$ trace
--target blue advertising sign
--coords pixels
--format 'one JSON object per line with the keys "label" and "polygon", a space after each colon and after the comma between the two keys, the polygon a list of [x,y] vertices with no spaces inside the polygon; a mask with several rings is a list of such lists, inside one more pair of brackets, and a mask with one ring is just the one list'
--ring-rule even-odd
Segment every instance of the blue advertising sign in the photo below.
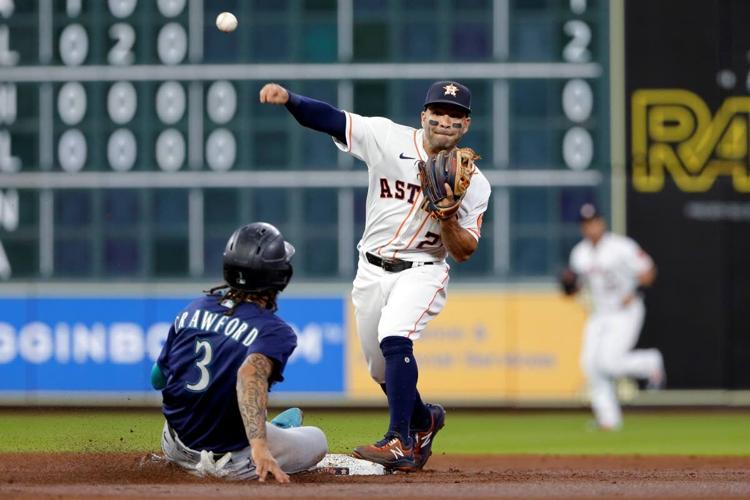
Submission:
{"label": "blue advertising sign", "polygon": [[[149,379],[151,365],[158,356],[174,317],[188,302],[190,298],[139,298],[46,297],[42,298],[0,298],[0,392],[29,393],[52,391],[141,392],[151,391]],[[326,298],[286,298],[279,301],[279,315],[292,324],[298,335],[298,347],[288,364],[283,383],[274,388],[274,392],[308,392],[343,393],[344,335],[344,304],[340,297]]]}

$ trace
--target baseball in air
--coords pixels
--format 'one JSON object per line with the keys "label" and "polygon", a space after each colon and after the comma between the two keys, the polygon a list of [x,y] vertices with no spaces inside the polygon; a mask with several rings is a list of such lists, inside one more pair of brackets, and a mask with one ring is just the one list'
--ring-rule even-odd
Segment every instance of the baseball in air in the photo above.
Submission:
{"label": "baseball in air", "polygon": [[222,12],[217,16],[216,21],[216,25],[219,30],[223,32],[231,32],[235,30],[238,25],[238,21],[235,15],[229,12]]}

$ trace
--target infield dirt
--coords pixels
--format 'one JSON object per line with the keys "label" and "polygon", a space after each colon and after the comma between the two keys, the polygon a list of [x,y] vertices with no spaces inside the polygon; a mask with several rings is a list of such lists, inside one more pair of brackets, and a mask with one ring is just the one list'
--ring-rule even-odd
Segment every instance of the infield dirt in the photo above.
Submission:
{"label": "infield dirt", "polygon": [[195,478],[167,464],[150,461],[145,454],[109,454],[87,453],[33,454],[0,454],[0,497],[23,498],[195,498],[204,497],[289,498],[364,498],[370,499],[501,498],[750,498],[750,457],[596,456],[539,456],[519,455],[497,456],[435,455],[422,473],[369,477],[333,476],[309,473],[292,476],[292,484],[245,482],[230,482]]}

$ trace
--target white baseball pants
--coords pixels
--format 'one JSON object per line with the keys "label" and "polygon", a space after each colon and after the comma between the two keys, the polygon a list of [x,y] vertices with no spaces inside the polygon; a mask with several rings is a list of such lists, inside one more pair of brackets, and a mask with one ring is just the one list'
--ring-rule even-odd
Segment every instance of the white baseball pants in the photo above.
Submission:
{"label": "white baseball pants", "polygon": [[[254,463],[251,461],[251,447],[221,455],[204,450],[198,451],[189,448],[182,443],[177,435],[172,433],[165,421],[162,434],[161,446],[166,458],[194,475],[218,477],[236,480],[248,480],[257,479]],[[328,449],[326,436],[320,428],[308,426],[285,429],[279,428],[267,422],[266,426],[268,446],[270,451],[283,471],[289,474],[305,471],[315,466],[326,454]]]}
{"label": "white baseball pants", "polygon": [[385,361],[379,343],[385,338],[391,336],[401,336],[416,340],[426,326],[444,307],[447,297],[447,287],[449,279],[449,265],[444,262],[431,265],[415,267],[396,273],[386,271],[380,267],[369,263],[361,254],[357,273],[353,283],[352,298],[356,317],[357,331],[371,377],[378,383],[385,383]]}
{"label": "white baseball pants", "polygon": [[661,353],[656,349],[633,350],[641,331],[645,313],[645,308],[642,300],[635,299],[627,306],[615,311],[595,312],[588,319],[585,327],[581,358],[581,366],[588,380],[592,409],[598,425],[603,428],[616,429],[622,425],[622,414],[616,391],[616,380],[621,377],[630,377],[645,379],[657,372],[663,370],[663,361]]}

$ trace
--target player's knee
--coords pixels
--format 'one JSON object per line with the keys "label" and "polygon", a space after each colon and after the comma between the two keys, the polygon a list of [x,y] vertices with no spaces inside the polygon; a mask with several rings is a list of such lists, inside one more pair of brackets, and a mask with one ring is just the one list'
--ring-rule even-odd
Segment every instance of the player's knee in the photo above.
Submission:
{"label": "player's knee", "polygon": [[300,447],[301,452],[299,456],[298,461],[295,465],[300,469],[289,470],[290,474],[310,469],[319,463],[324,458],[328,451],[328,446],[327,439],[323,431],[319,428],[310,426],[299,429],[304,431],[304,446]]}
{"label": "player's knee", "polygon": [[314,466],[324,458],[328,451],[328,447],[327,438],[322,430],[316,427],[311,427],[310,435],[312,455],[310,467]]}
{"label": "player's knee", "polygon": [[384,360],[382,358],[375,360],[369,360],[368,365],[369,373],[371,377],[376,383],[381,384],[385,382],[385,367]]}
{"label": "player's knee", "polygon": [[274,428],[273,433],[277,437],[271,450],[282,469],[289,474],[293,474],[308,470],[318,464],[325,456],[328,451],[327,439],[323,431],[319,428],[311,426],[298,427],[289,429],[279,429],[269,425],[269,429]]}
{"label": "player's knee", "polygon": [[396,326],[384,326],[382,323],[378,328],[377,340],[382,350],[382,344],[384,340],[391,338],[403,338],[407,340],[411,341],[411,336],[406,336],[410,333],[405,331]]}
{"label": "player's knee", "polygon": [[621,375],[623,371],[623,366],[621,360],[618,358],[611,357],[613,358],[605,358],[601,359],[597,365],[597,370],[602,373],[608,376],[613,377],[617,377]]}
{"label": "player's knee", "polygon": [[390,336],[383,339],[380,343],[381,350],[385,358],[395,355],[413,356],[413,342],[408,337],[394,336]]}
{"label": "player's knee", "polygon": [[589,357],[579,359],[579,364],[581,369],[585,376],[590,377],[596,374],[598,369],[598,364],[595,360]]}

